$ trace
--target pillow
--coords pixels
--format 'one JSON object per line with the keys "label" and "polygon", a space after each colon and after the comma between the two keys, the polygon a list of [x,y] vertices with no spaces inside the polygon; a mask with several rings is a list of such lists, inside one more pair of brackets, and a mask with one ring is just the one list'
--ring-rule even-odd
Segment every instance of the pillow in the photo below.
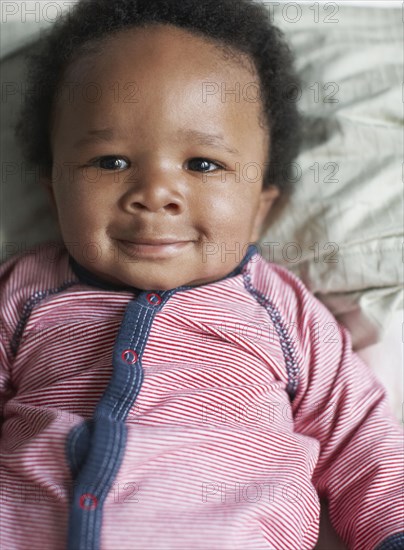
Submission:
{"label": "pillow", "polygon": [[[63,241],[56,220],[53,218],[47,196],[39,185],[38,175],[28,169],[23,160],[14,138],[14,130],[24,94],[30,91],[26,89],[24,75],[25,69],[24,56],[29,50],[29,45],[37,39],[45,28],[52,24],[51,11],[47,12],[45,17],[37,17],[38,3],[36,8],[27,2],[26,13],[22,7],[14,13],[5,11],[3,15],[0,35],[1,41],[0,55],[2,64],[1,79],[2,98],[0,112],[2,123],[0,135],[0,145],[2,153],[2,171],[0,229],[1,252],[0,261],[4,261],[13,254],[27,250],[33,245],[49,240]],[[12,6],[19,7],[14,2]],[[29,10],[33,8],[31,16]]]}
{"label": "pillow", "polygon": [[302,79],[302,89],[289,90],[292,100],[298,101],[300,110],[304,114],[305,144],[295,166],[296,191],[287,201],[279,202],[270,214],[266,228],[259,242],[259,248],[263,256],[292,270],[351,332],[354,350],[381,341],[395,311],[403,308],[403,215],[402,172],[403,148],[402,79],[402,19],[398,9],[362,8],[332,3],[326,5],[289,3],[271,8],[274,22],[285,34],[295,53],[296,66]]}
{"label": "pillow", "polygon": [[[297,100],[304,117],[306,138],[304,148],[296,163],[296,192],[287,200],[279,201],[271,212],[264,232],[257,246],[264,257],[284,266],[297,274],[309,288],[351,332],[354,350],[373,344],[381,339],[394,311],[403,307],[402,274],[402,181],[401,168],[403,144],[401,89],[401,71],[402,23],[397,9],[361,8],[330,3],[326,5],[289,3],[283,4],[265,2],[275,22],[284,32],[296,55],[296,64],[303,81],[302,90],[286,90],[290,100]],[[29,43],[37,39],[43,29],[52,24],[58,13],[55,8],[34,16],[26,14],[26,21],[21,25],[21,12],[8,17],[2,27],[2,116],[1,148],[3,156],[1,229],[1,261],[38,243],[50,240],[63,241],[56,221],[52,216],[47,196],[39,186],[37,174],[30,172],[22,161],[14,139],[14,128],[24,89],[24,53],[29,50]],[[66,1],[58,4],[66,9]]]}

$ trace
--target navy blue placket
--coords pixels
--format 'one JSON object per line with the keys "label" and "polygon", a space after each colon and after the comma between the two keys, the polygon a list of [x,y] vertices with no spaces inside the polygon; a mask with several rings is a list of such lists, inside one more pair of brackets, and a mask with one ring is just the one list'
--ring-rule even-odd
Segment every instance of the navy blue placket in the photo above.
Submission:
{"label": "navy blue placket", "polygon": [[[132,291],[136,296],[128,303],[113,350],[113,372],[109,383],[95,409],[93,417],[76,426],[69,432],[66,442],[66,452],[73,479],[73,487],[69,511],[68,532],[68,550],[99,550],[100,544],[103,504],[111,489],[121,464],[126,446],[127,428],[125,421],[139,393],[143,379],[142,358],[154,317],[164,306],[171,296],[177,292],[194,288],[190,286],[183,286],[164,291],[138,289],[134,287],[116,285],[103,280],[79,264],[70,256],[69,261],[74,272],[81,282],[110,291]],[[236,268],[221,280],[237,275],[257,251],[255,245],[250,245],[245,256]]]}

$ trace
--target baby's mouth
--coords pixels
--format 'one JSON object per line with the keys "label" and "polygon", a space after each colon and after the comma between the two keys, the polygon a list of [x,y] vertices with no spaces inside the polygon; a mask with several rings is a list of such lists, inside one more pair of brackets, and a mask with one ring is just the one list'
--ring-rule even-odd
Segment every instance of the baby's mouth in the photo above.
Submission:
{"label": "baby's mouth", "polygon": [[155,239],[137,238],[134,240],[119,240],[120,247],[123,248],[128,255],[138,258],[144,257],[147,258],[160,258],[171,257],[177,255],[182,251],[194,241],[169,238],[161,239]]}

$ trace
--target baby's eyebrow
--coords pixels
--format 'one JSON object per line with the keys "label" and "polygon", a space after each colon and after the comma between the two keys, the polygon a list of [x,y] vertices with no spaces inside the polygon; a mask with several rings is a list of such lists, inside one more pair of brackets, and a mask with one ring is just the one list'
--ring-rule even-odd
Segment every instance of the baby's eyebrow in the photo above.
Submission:
{"label": "baby's eyebrow", "polygon": [[[218,147],[233,155],[240,155],[240,153],[237,149],[230,146],[225,142],[223,136],[216,134],[212,134],[192,129],[180,128],[177,132],[177,137],[187,142],[192,142],[201,145]],[[74,148],[78,148],[90,143],[104,141],[111,142],[114,137],[114,129],[109,127],[102,129],[95,129],[87,131],[87,136],[80,139],[74,144]]]}
{"label": "baby's eyebrow", "polygon": [[203,132],[197,130],[187,129],[179,129],[177,133],[179,137],[181,137],[187,141],[192,141],[200,145],[213,146],[219,147],[234,155],[240,155],[240,152],[235,148],[231,147],[225,143],[223,136],[216,134],[211,134]]}
{"label": "baby's eyebrow", "polygon": [[105,128],[103,129],[99,129],[89,130],[87,133],[87,137],[82,138],[75,143],[73,147],[76,148],[82,147],[84,145],[95,142],[105,141],[109,142],[113,140],[114,132],[112,128]]}

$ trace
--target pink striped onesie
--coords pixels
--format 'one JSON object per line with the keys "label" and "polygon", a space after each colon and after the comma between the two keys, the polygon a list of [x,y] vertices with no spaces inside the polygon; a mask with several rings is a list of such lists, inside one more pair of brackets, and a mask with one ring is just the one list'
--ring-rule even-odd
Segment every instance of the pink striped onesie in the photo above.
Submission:
{"label": "pink striped onesie", "polygon": [[165,291],[143,290],[106,283],[75,261],[62,244],[47,243],[13,256],[0,266],[0,368],[2,415],[1,458],[1,549],[10,550],[310,550],[315,546],[319,531],[320,497],[328,501],[331,522],[350,550],[391,550],[404,548],[403,501],[403,432],[389,408],[385,391],[367,365],[352,351],[350,334],[290,271],[263,259],[252,245],[235,270],[219,281],[194,287],[184,286]]}

